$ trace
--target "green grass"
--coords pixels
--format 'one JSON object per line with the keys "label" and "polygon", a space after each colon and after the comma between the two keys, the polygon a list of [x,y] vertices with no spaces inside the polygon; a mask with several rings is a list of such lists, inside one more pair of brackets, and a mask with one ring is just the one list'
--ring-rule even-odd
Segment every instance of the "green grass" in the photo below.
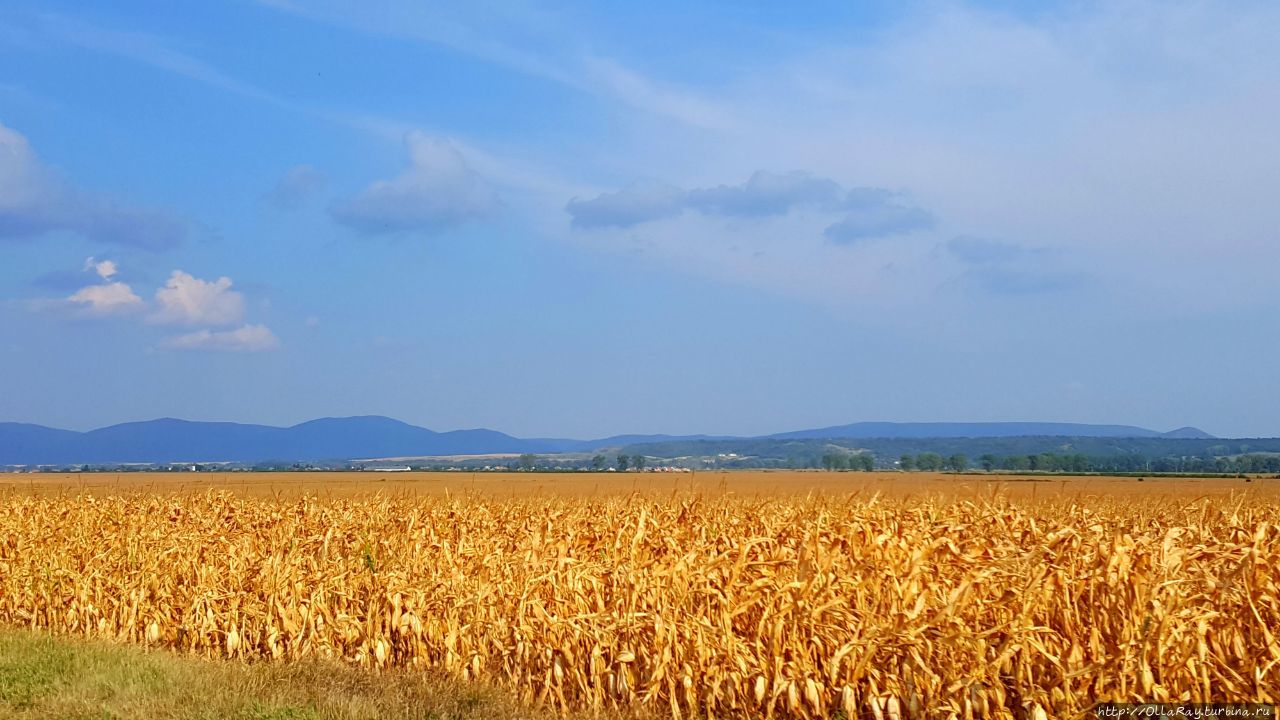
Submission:
{"label": "green grass", "polygon": [[166,651],[59,637],[24,630],[0,629],[0,717],[22,720],[48,719],[87,720],[512,720],[549,720],[554,714],[524,707],[497,689],[453,681],[413,670],[371,671],[326,661],[241,663],[203,660]]}

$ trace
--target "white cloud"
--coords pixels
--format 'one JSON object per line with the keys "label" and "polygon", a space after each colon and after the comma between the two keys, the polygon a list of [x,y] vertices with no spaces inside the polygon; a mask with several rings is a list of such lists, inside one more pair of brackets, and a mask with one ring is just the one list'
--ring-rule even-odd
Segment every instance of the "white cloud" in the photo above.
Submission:
{"label": "white cloud", "polygon": [[[59,312],[71,311],[81,316],[100,317],[130,314],[145,309],[145,301],[135,293],[127,283],[112,280],[120,273],[117,264],[110,260],[98,261],[91,257],[84,262],[84,272],[94,272],[104,282],[79,288],[69,296],[59,299],[44,298],[25,301],[25,306],[36,312],[52,311]],[[83,273],[65,273],[65,279],[58,272],[55,287],[74,282],[73,286],[83,284]]]}
{"label": "white cloud", "polygon": [[242,321],[245,311],[245,302],[242,294],[231,289],[232,281],[225,276],[211,282],[202,280],[180,270],[174,270],[165,286],[157,291],[155,297],[157,308],[151,319],[156,323],[217,326],[235,324]]}
{"label": "white cloud", "polygon": [[[165,349],[258,352],[278,349],[282,343],[265,324],[244,323],[245,301],[242,294],[232,289],[232,281],[225,276],[213,281],[202,280],[180,270],[174,270],[165,286],[156,291],[154,310],[147,319],[152,323],[203,326],[196,331],[163,339],[158,346]],[[147,308],[147,303],[126,283],[112,280],[120,271],[115,261],[90,258],[85,261],[85,270],[95,272],[105,282],[83,287],[64,299],[40,299],[24,301],[27,308],[37,312],[70,312],[86,317],[102,317],[139,314]],[[306,319],[307,327],[318,327],[320,320],[313,316]],[[210,328],[239,324],[236,329],[216,330]]]}
{"label": "white cloud", "polygon": [[206,329],[165,339],[160,344],[161,348],[177,350],[199,350],[241,352],[260,352],[274,350],[280,348],[280,341],[269,328],[261,324],[247,324],[239,328],[225,331],[213,331]]}
{"label": "white cloud", "polygon": [[96,261],[93,257],[86,259],[84,269],[87,271],[92,271],[99,275],[103,280],[109,280],[113,277],[118,274],[118,264],[111,260]]}
{"label": "white cloud", "polygon": [[36,237],[59,231],[75,233],[94,241],[155,251],[173,247],[180,242],[185,232],[183,224],[167,214],[153,210],[122,206],[111,198],[86,192],[67,185],[42,163],[23,135],[0,123],[0,239]]}
{"label": "white cloud", "polygon": [[410,157],[410,167],[394,178],[375,182],[354,197],[335,204],[329,211],[336,221],[366,233],[377,234],[410,231],[436,231],[494,214],[499,205],[496,195],[487,183],[469,166],[461,152],[448,139],[433,137],[417,131],[408,134],[405,141]]}
{"label": "white cloud", "polygon": [[101,316],[131,313],[144,308],[144,301],[126,284],[119,281],[84,287],[68,297],[67,302],[84,310],[87,314]]}

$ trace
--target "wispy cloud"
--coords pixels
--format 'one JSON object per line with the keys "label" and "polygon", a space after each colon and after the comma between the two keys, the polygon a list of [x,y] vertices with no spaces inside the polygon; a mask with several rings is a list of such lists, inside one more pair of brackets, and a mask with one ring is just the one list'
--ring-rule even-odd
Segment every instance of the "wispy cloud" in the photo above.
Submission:
{"label": "wispy cloud", "polygon": [[1076,266],[1064,251],[974,236],[959,236],[949,240],[946,246],[950,253],[968,267],[961,278],[980,290],[997,295],[1011,295],[1015,296],[1063,292],[1086,288],[1095,281],[1094,276]]}
{"label": "wispy cloud", "polygon": [[571,215],[574,227],[583,228],[611,227],[628,228],[647,222],[677,215],[684,211],[686,204],[686,193],[679,188],[664,183],[650,182],[640,182],[618,191],[603,193],[591,199],[571,199],[564,208]]}
{"label": "wispy cloud", "polygon": [[78,47],[124,58],[165,71],[229,92],[256,100],[284,106],[294,106],[276,94],[254,85],[229,76],[211,64],[174,47],[170,39],[148,33],[110,29],[90,24],[76,18],[46,13],[37,19],[40,29],[54,39]]}
{"label": "wispy cloud", "polygon": [[733,128],[735,124],[734,117],[729,109],[690,90],[660,83],[613,60],[601,58],[588,58],[583,61],[584,73],[590,87],[597,94],[631,108],[681,122],[689,126],[706,130],[723,131]]}
{"label": "wispy cloud", "polygon": [[169,249],[179,244],[185,233],[185,225],[170,214],[160,211],[124,205],[110,197],[71,186],[42,163],[23,135],[0,124],[0,239],[36,237],[56,232],[71,232],[98,242],[153,251]]}
{"label": "wispy cloud", "polygon": [[916,207],[886,203],[868,206],[849,213],[841,220],[827,227],[824,231],[824,236],[834,243],[846,245],[865,240],[911,233],[932,228],[934,224],[934,217],[926,211]]}
{"label": "wispy cloud", "polygon": [[165,339],[159,344],[162,349],[238,352],[247,353],[272,351],[280,348],[281,343],[274,333],[264,325],[248,324],[233,330],[221,331],[213,331],[206,329]]}
{"label": "wispy cloud", "polygon": [[591,199],[573,199],[565,206],[576,228],[616,227],[629,228],[647,222],[676,216],[688,209],[707,215],[746,220],[786,215],[794,210],[809,209],[829,216],[843,214],[844,218],[827,225],[824,235],[833,242],[846,245],[858,240],[908,233],[931,227],[934,219],[930,213],[906,203],[900,194],[881,188],[859,187],[846,190],[835,180],[800,171],[779,174],[759,169],[741,184],[683,190],[674,186],[655,182],[638,183],[619,191],[601,194]]}
{"label": "wispy cloud", "polygon": [[32,19],[42,37],[60,43],[124,59],[187,79],[228,93],[315,119],[386,138],[399,138],[411,127],[410,123],[363,112],[349,112],[313,105],[291,98],[286,95],[236,77],[181,47],[181,43],[173,38],[150,33],[122,30],[95,25],[77,18],[54,14],[43,14]]}
{"label": "wispy cloud", "polygon": [[[830,179],[799,171],[781,174],[761,170],[752,174],[746,182],[738,185],[721,185],[713,188],[691,189],[685,195],[685,205],[703,212],[728,216],[749,217],[784,214],[797,207],[813,207],[821,210],[838,211],[847,205],[846,194],[838,183]],[[886,196],[891,195],[886,191],[879,191]],[[855,190],[853,194],[862,195]]]}
{"label": "wispy cloud", "polygon": [[327,175],[311,165],[303,164],[290,168],[273,189],[264,196],[264,201],[273,208],[280,210],[295,210],[310,202],[327,184]]}
{"label": "wispy cloud", "polygon": [[501,12],[487,11],[471,5],[466,12],[454,7],[384,0],[359,7],[322,0],[259,0],[263,5],[315,21],[373,33],[409,39],[439,47],[534,78],[586,93],[608,102],[702,129],[725,130],[736,124],[729,109],[691,89],[653,79],[613,59],[583,50],[582,33],[563,13],[540,12],[532,8],[504,7]]}

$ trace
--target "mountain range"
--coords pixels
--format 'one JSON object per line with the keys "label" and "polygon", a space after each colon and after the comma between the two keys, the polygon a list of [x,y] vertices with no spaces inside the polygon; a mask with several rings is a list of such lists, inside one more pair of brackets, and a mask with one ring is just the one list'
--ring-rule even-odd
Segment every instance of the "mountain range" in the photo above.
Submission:
{"label": "mountain range", "polygon": [[[196,422],[169,418],[119,424],[86,432],[78,432],[22,423],[0,423],[0,465],[61,465],[99,463],[135,463],[305,461],[511,453],[552,453],[585,452],[645,443],[738,439],[727,436],[620,435],[593,440],[541,438],[523,439],[485,428],[438,432],[381,416],[318,419],[288,427],[220,422]],[[1213,438],[1199,429],[1188,427],[1164,433],[1134,426],[1023,422],[976,423],[862,423],[774,434],[760,439],[814,439],[1068,436],[1072,437]]]}

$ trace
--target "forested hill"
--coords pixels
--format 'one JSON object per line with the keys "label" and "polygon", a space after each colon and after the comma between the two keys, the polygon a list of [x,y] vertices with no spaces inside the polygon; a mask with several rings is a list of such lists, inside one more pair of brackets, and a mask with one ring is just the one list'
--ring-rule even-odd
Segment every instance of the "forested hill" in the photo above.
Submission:
{"label": "forested hill", "polygon": [[[873,456],[877,467],[893,467],[905,456],[935,455],[945,458],[962,455],[971,467],[980,466],[984,455],[994,459],[998,468],[1021,470],[1033,469],[1210,471],[1235,472],[1236,466],[1215,461],[1243,456],[1274,457],[1273,463],[1280,467],[1280,438],[1242,439],[1147,437],[1080,437],[1036,436],[1028,437],[960,438],[858,438],[709,440],[636,444],[623,447],[622,453],[659,458],[714,458],[720,467],[820,467],[829,458],[867,453]],[[1068,467],[1034,467],[1040,462]],[[1261,466],[1257,471],[1271,471]]]}

